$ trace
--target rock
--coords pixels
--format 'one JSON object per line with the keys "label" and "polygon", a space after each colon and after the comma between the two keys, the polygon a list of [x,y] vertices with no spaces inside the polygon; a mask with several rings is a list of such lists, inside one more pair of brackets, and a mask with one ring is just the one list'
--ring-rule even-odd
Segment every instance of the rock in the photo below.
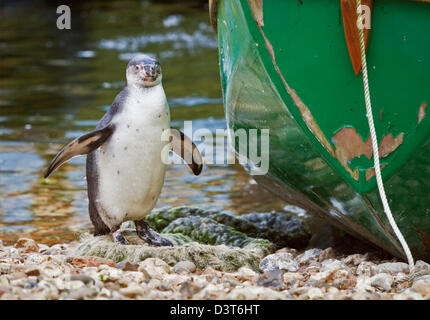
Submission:
{"label": "rock", "polygon": [[239,247],[243,248],[248,245],[252,244],[257,248],[269,252],[274,250],[274,245],[268,240],[249,237],[245,234],[234,229],[228,226],[223,225],[208,217],[192,216],[179,218],[170,223],[167,227],[162,230],[162,233],[179,233],[187,236],[200,243],[214,245],[220,245],[222,244],[234,247]]}
{"label": "rock", "polygon": [[46,255],[37,254],[31,253],[32,254],[28,254],[25,258],[25,264],[28,265],[32,265],[37,266],[47,261],[49,261],[50,257]]}
{"label": "rock", "polygon": [[362,262],[366,261],[367,257],[366,255],[356,254],[352,254],[354,255],[350,255],[343,259],[343,261],[346,265],[351,266],[357,266],[361,264]]}
{"label": "rock", "polygon": [[267,287],[273,287],[278,289],[283,287],[284,284],[283,279],[283,273],[281,270],[277,269],[270,269],[272,270],[267,270],[259,277],[257,281],[257,285]]}
{"label": "rock", "polygon": [[[249,237],[260,238],[272,241],[279,247],[287,246],[290,247],[303,247],[307,245],[309,239],[309,235],[304,226],[302,221],[286,214],[273,212],[269,213],[255,213],[239,216],[235,216],[223,211],[211,210],[206,210],[194,207],[189,207],[183,206],[174,208],[165,208],[154,210],[146,217],[148,224],[157,231],[162,232],[170,224],[181,218],[186,218],[195,217],[190,220],[195,220],[199,218],[208,218],[217,223],[241,233],[245,234]],[[195,240],[201,242],[197,239],[193,238]],[[207,244],[209,242],[202,242]]]}
{"label": "rock", "polygon": [[355,292],[351,295],[350,295],[349,299],[360,300],[380,300],[381,298],[379,294],[373,292],[363,291],[360,290],[360,291]]}
{"label": "rock", "polygon": [[79,274],[75,275],[70,275],[69,280],[72,281],[80,281],[86,285],[91,283],[95,283],[95,280],[91,277],[87,275],[83,274]]}
{"label": "rock", "polygon": [[12,264],[8,263],[0,263],[0,274],[7,274],[12,272],[13,266]]}
{"label": "rock", "polygon": [[318,259],[322,251],[322,250],[317,248],[313,248],[313,249],[306,250],[306,251],[298,256],[297,255],[297,260],[300,265],[303,265],[308,264],[313,261],[318,261]]}
{"label": "rock", "polygon": [[125,296],[130,298],[134,298],[137,296],[143,295],[146,293],[145,289],[138,285],[134,283],[131,283],[128,287],[119,289],[119,293]]}
{"label": "rock", "polygon": [[358,266],[356,271],[357,275],[361,275],[369,277],[372,276],[376,274],[376,264],[373,263],[368,261],[361,262]]}
{"label": "rock", "polygon": [[21,238],[15,243],[14,248],[17,248],[22,250],[22,251],[27,253],[34,252],[39,252],[39,247],[35,241],[31,239],[25,238]]}
{"label": "rock", "polygon": [[374,287],[380,289],[384,291],[388,291],[391,290],[392,286],[392,285],[394,281],[392,276],[386,273],[381,273],[374,276],[370,279],[370,285]]}
{"label": "rock", "polygon": [[303,294],[300,298],[306,298],[311,300],[315,300],[324,299],[325,295],[325,292],[320,288],[311,288],[305,293],[307,294]]}
{"label": "rock", "polygon": [[43,253],[50,249],[51,248],[47,245],[43,244],[38,244],[39,248],[39,253]]}
{"label": "rock", "polygon": [[302,280],[303,282],[304,280],[304,278],[302,274],[301,273],[289,272],[285,272],[283,275],[284,284],[289,288],[296,288]]}
{"label": "rock", "polygon": [[394,296],[393,299],[396,300],[424,300],[424,297],[418,292],[414,289],[412,288],[408,288],[401,292],[401,293]]}
{"label": "rock", "polygon": [[234,288],[228,295],[229,298],[235,300],[254,300],[258,299],[267,300],[281,300],[286,298],[284,294],[281,293],[270,288],[264,287],[248,287],[244,288]]}
{"label": "rock", "polygon": [[59,290],[58,289],[54,284],[49,281],[44,280],[40,280],[38,284],[38,288],[39,288],[46,292],[46,295],[48,299],[57,299],[59,294]]}
{"label": "rock", "polygon": [[278,249],[278,250],[274,252],[277,253],[288,253],[292,254],[296,259],[297,257],[297,253],[298,251],[296,249],[287,247],[283,247],[285,248]]}
{"label": "rock", "polygon": [[226,295],[225,290],[223,286],[219,284],[215,284],[209,283],[207,286],[194,295],[193,299],[204,300],[212,300],[220,297],[224,297]]}
{"label": "rock", "polygon": [[303,248],[309,243],[310,235],[306,229],[302,221],[285,213],[269,212],[271,213],[251,213],[240,216],[240,218],[253,223],[259,230],[255,233],[251,233],[244,229],[240,229],[240,231],[253,236],[261,238],[268,239],[273,242],[279,247],[286,247]]}
{"label": "rock", "polygon": [[332,280],[331,285],[335,286],[337,288],[343,290],[351,289],[355,287],[357,283],[356,277],[346,270],[337,270],[331,274],[331,278]]}
{"label": "rock", "polygon": [[179,290],[179,291],[184,297],[188,299],[195,295],[202,290],[202,286],[200,286],[194,282],[192,281],[186,280],[188,281],[183,282]]}
{"label": "rock", "polygon": [[70,280],[70,277],[65,275],[62,276],[56,279],[55,283],[56,287],[60,290],[75,290],[85,286],[85,285],[82,281],[78,280]]}
{"label": "rock", "polygon": [[190,261],[180,261],[173,268],[176,273],[181,273],[183,272],[188,273],[192,273],[196,271],[196,267],[194,263]]}
{"label": "rock", "polygon": [[90,288],[83,286],[76,289],[72,289],[67,292],[64,297],[66,299],[79,300],[87,298],[91,298],[97,295],[97,290],[94,288]]}
{"label": "rock", "polygon": [[335,287],[331,287],[327,289],[327,293],[325,297],[326,300],[340,300],[345,299],[345,297],[346,295],[340,291],[340,290]]}
{"label": "rock", "polygon": [[334,271],[342,269],[346,269],[349,270],[349,269],[342,261],[335,259],[326,259],[328,260],[324,260],[321,264],[322,265],[321,270],[324,271]]}
{"label": "rock", "polygon": [[180,206],[172,208],[168,207],[153,210],[150,214],[146,216],[146,221],[150,226],[150,227],[159,232],[160,232],[170,224],[170,223],[179,218],[187,217],[196,215],[197,216],[206,217],[210,215],[211,211],[202,209],[195,207]]}
{"label": "rock", "polygon": [[335,254],[333,248],[329,247],[325,249],[324,249],[319,256],[318,261],[321,262],[325,260],[327,260],[335,257]]}
{"label": "rock", "polygon": [[36,276],[36,277],[40,275],[41,274],[39,269],[36,267],[30,267],[25,270],[25,274],[28,276]]}
{"label": "rock", "polygon": [[0,285],[0,298],[3,294],[8,293],[10,293],[10,291],[8,287],[9,286],[4,285]]}
{"label": "rock", "polygon": [[231,271],[235,271],[244,266],[248,267],[252,269],[257,269],[261,258],[266,254],[263,250],[253,247],[251,243],[243,248],[234,248],[223,245],[214,246],[201,244],[194,242],[172,247],[155,247],[144,244],[134,245],[120,245],[113,242],[110,236],[101,236],[95,237],[88,234],[82,235],[81,242],[70,253],[70,257],[93,256],[97,256],[112,260],[116,262],[125,261],[135,264],[148,258],[157,258],[161,259],[170,265],[174,265],[179,262],[185,260],[193,262],[198,269],[204,270],[206,267],[211,266],[218,270]]}
{"label": "rock", "polygon": [[259,274],[253,270],[247,267],[242,267],[237,271],[235,276],[241,281],[250,281],[254,282],[258,280]]}
{"label": "rock", "polygon": [[414,289],[421,294],[424,298],[429,299],[430,299],[430,275],[425,275],[415,280],[412,286],[413,290]]}
{"label": "rock", "polygon": [[403,273],[409,273],[409,265],[405,263],[399,262],[390,262],[386,263],[383,263],[376,266],[375,271],[378,273],[388,273],[392,274]]}
{"label": "rock", "polygon": [[40,266],[39,270],[43,276],[45,276],[51,278],[55,278],[60,276],[65,273],[61,265],[55,262],[51,261],[47,261],[40,265]]}
{"label": "rock", "polygon": [[161,280],[166,275],[170,273],[170,269],[169,265],[162,260],[157,258],[149,258],[139,263],[138,271],[142,272],[144,270],[150,277],[151,278],[159,279]]}
{"label": "rock", "polygon": [[430,264],[427,263],[421,260],[417,260],[415,266],[415,277],[419,277],[425,275],[430,275]]}
{"label": "rock", "polygon": [[98,277],[101,281],[106,281],[119,280],[124,276],[124,272],[120,269],[103,264],[104,265],[100,265],[97,269],[97,273]]}
{"label": "rock", "polygon": [[78,268],[89,267],[97,267],[101,265],[107,265],[113,267],[115,266],[115,264],[112,260],[104,258],[93,256],[81,256],[79,257],[73,257],[68,260],[69,263]]}
{"label": "rock", "polygon": [[60,255],[66,253],[67,249],[63,244],[57,244],[50,247],[50,248],[43,252],[44,255]]}
{"label": "rock", "polygon": [[325,283],[329,277],[330,277],[332,272],[328,271],[322,271],[324,272],[319,272],[311,273],[311,274],[307,283],[305,284],[308,286],[317,287],[321,287],[323,283]]}
{"label": "rock", "polygon": [[295,272],[299,269],[299,265],[294,259],[291,253],[276,253],[278,254],[273,254],[266,256],[261,262],[259,268],[264,271],[277,270],[283,270],[291,272]]}
{"label": "rock", "polygon": [[115,267],[124,271],[137,271],[139,266],[138,264],[133,264],[127,261],[122,261],[115,264]]}

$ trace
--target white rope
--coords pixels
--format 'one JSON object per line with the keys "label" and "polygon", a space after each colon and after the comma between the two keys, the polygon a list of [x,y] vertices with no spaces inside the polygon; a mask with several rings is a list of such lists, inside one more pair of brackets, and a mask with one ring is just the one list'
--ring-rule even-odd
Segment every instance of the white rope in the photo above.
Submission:
{"label": "white rope", "polygon": [[381,174],[379,158],[379,152],[377,138],[374,125],[368,80],[366,57],[363,28],[362,23],[362,9],[361,0],[357,0],[357,8],[358,20],[360,23],[360,27],[358,27],[360,42],[362,69],[363,80],[365,100],[367,116],[370,130],[373,150],[374,166],[378,189],[384,209],[386,215],[390,224],[394,231],[394,232],[402,246],[409,263],[409,282],[412,282],[415,271],[414,259],[408,246],[392,215],[386,196]]}

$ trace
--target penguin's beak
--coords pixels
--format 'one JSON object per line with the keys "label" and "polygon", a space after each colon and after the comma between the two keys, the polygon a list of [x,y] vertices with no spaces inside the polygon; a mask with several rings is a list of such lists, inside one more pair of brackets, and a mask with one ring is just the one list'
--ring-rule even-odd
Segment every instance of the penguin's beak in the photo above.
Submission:
{"label": "penguin's beak", "polygon": [[158,77],[160,75],[161,71],[160,67],[158,63],[154,63],[154,64],[144,66],[144,76],[145,80],[151,80],[151,78],[154,82]]}

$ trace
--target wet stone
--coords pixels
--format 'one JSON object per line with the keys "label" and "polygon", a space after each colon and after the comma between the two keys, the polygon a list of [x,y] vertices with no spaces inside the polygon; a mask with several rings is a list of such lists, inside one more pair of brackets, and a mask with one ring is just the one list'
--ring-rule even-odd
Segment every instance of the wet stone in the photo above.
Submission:
{"label": "wet stone", "polygon": [[14,248],[22,249],[23,251],[28,253],[33,252],[37,252],[39,251],[39,247],[35,241],[31,239],[25,238],[21,238],[15,243]]}
{"label": "wet stone", "polygon": [[377,266],[375,269],[377,273],[388,273],[392,274],[403,273],[409,273],[409,265],[405,263],[399,262],[389,262],[387,263],[383,263]]}
{"label": "wet stone", "polygon": [[325,260],[332,259],[330,258],[335,258],[335,253],[333,249],[334,248],[329,247],[321,251],[321,252],[318,258],[318,261],[321,262]]}
{"label": "wet stone", "polygon": [[281,270],[277,269],[271,269],[273,270],[268,270],[263,273],[258,279],[257,281],[257,285],[268,287],[280,288],[284,286],[283,276],[283,272]]}
{"label": "wet stone", "polygon": [[25,273],[28,276],[36,276],[36,277],[40,275],[40,270],[37,268],[30,268],[26,270]]}
{"label": "wet stone", "polygon": [[388,291],[391,290],[393,282],[394,281],[392,276],[388,274],[384,273],[383,273],[373,276],[370,280],[370,282],[372,286],[379,289],[384,291]]}
{"label": "wet stone", "polygon": [[86,284],[94,283],[96,281],[93,278],[87,275],[82,274],[79,274],[75,275],[71,275],[69,279],[71,280],[69,281],[80,281]]}
{"label": "wet stone", "polygon": [[299,265],[294,259],[291,253],[278,253],[276,254],[272,254],[268,256],[267,256],[261,261],[260,265],[260,269],[264,271],[277,270],[283,270],[291,272],[297,271],[299,269]]}
{"label": "wet stone", "polygon": [[430,275],[424,275],[415,280],[412,286],[412,288],[419,292],[424,298],[429,299],[430,299]]}
{"label": "wet stone", "polygon": [[297,257],[297,261],[302,265],[311,263],[313,261],[318,261],[320,255],[322,251],[322,250],[317,248],[313,248],[313,249],[306,250],[305,252],[301,254]]}
{"label": "wet stone", "polygon": [[425,275],[430,275],[430,264],[427,263],[421,260],[418,260],[415,265],[415,277],[417,277]]}
{"label": "wet stone", "polygon": [[139,266],[138,264],[133,264],[127,261],[122,261],[115,264],[115,267],[124,271],[137,271]]}
{"label": "wet stone", "polygon": [[76,267],[81,267],[79,268],[86,267],[96,267],[102,265],[115,266],[115,264],[112,260],[99,257],[89,256],[84,256],[80,257],[73,257],[69,259],[68,260],[69,263]]}
{"label": "wet stone", "polygon": [[195,264],[189,261],[179,261],[173,268],[174,272],[179,273],[185,272],[186,273],[192,273],[196,271],[196,267]]}

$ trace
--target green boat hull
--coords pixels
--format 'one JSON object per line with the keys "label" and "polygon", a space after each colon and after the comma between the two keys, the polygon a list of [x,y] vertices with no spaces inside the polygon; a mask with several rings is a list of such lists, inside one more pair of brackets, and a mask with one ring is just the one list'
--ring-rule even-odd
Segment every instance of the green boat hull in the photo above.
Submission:
{"label": "green boat hull", "polygon": [[[253,176],[257,182],[290,203],[298,205],[324,218],[336,226],[354,235],[368,240],[397,256],[404,257],[402,249],[389,224],[382,207],[374,175],[373,160],[369,142],[369,129],[365,112],[362,77],[354,73],[346,44],[339,1],[325,0],[290,1],[264,0],[263,8],[258,8],[259,1],[215,1],[220,60],[220,69],[226,120],[229,129],[270,129],[270,166],[267,174]],[[372,13],[372,26],[367,54],[370,86],[376,130],[380,146],[382,175],[393,215],[408,243],[415,258],[430,261],[430,125],[430,116],[425,115],[426,107],[430,100],[430,32],[423,32],[430,29],[430,3],[375,0]]]}

